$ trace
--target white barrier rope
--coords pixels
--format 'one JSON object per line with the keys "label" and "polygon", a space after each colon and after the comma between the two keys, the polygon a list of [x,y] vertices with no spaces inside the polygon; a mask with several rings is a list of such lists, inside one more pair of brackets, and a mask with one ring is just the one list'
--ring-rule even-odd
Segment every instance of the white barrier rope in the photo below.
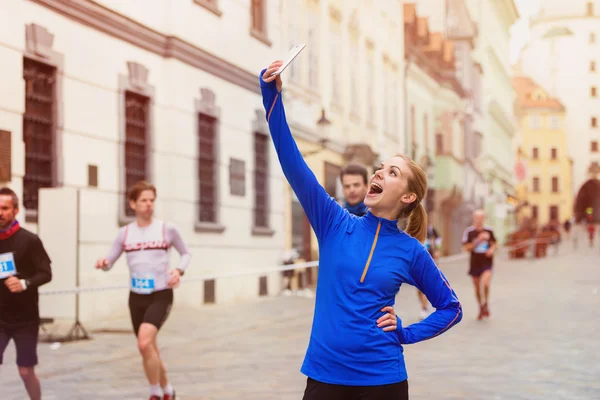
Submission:
{"label": "white barrier rope", "polygon": [[[283,265],[262,270],[247,270],[249,271],[191,277],[182,279],[180,283],[197,282],[227,278],[262,275],[299,269],[317,267],[319,266],[319,261],[313,261],[297,264]],[[105,291],[129,289],[130,285],[110,285],[112,286],[92,287],[77,287],[69,289],[39,289],[39,295],[55,295],[100,292]],[[549,244],[557,241],[553,238],[546,239],[527,239],[511,246],[502,247],[498,250],[507,251],[530,247],[532,243],[536,243]],[[455,255],[438,258],[439,263],[458,261],[468,258],[468,253],[460,253]]]}

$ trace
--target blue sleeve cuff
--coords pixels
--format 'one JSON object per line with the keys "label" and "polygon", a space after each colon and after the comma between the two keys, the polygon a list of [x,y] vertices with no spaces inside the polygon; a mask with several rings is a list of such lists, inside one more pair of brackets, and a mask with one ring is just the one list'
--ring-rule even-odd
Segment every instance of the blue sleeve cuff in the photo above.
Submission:
{"label": "blue sleeve cuff", "polygon": [[261,88],[268,88],[272,89],[276,88],[276,82],[274,81],[268,83],[263,80],[263,76],[266,70],[266,68],[260,71],[259,80]]}
{"label": "blue sleeve cuff", "polygon": [[399,338],[401,344],[406,344],[405,331],[402,325],[402,320],[397,316],[396,315],[397,320],[397,324],[396,329],[395,331]]}

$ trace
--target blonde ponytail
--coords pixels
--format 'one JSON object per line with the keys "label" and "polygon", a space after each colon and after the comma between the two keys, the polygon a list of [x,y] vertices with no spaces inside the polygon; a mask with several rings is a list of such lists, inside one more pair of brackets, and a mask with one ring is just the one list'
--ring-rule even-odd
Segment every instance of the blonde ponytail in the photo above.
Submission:
{"label": "blonde ponytail", "polygon": [[414,193],[416,197],[415,201],[407,205],[400,211],[398,227],[403,230],[408,234],[422,243],[425,242],[427,234],[427,215],[424,207],[421,202],[425,197],[427,193],[427,175],[421,167],[410,158],[404,155],[397,155],[406,161],[412,172],[412,176],[408,180],[408,192]]}
{"label": "blonde ponytail", "polygon": [[410,213],[408,217],[407,228],[406,226],[405,232],[418,240],[422,243],[426,240],[427,232],[427,215],[425,210],[421,202],[418,202],[418,204]]}

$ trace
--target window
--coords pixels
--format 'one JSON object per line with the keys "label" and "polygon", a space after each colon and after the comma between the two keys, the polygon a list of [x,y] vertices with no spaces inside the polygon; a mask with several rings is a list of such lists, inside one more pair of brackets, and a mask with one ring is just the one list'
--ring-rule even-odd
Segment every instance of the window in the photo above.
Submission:
{"label": "window", "polygon": [[429,137],[428,133],[429,129],[428,124],[428,116],[426,113],[423,117],[423,128],[424,142],[426,151],[430,150],[429,149]]}
{"label": "window", "polygon": [[245,161],[232,158],[230,160],[230,194],[236,196],[245,196]]}
{"label": "window", "polygon": [[541,126],[541,120],[540,116],[536,115],[533,115],[529,117],[529,128],[532,129],[539,129]]}
{"label": "window", "polygon": [[557,150],[556,148],[552,148],[551,151],[551,160],[557,160]]}
{"label": "window", "polygon": [[[126,188],[130,187],[140,180],[148,179],[148,167],[147,163],[148,143],[148,130],[147,126],[149,106],[149,98],[139,94],[127,91],[125,94],[125,115],[126,119],[125,156],[125,180]],[[135,212],[128,205],[128,199],[125,195],[125,215],[129,217],[135,216]]]}
{"label": "window", "polygon": [[24,57],[23,76],[25,83],[25,111],[23,117],[23,137],[25,148],[25,175],[23,179],[23,205],[28,210],[37,210],[39,189],[53,186],[54,182],[53,175],[56,161],[55,154],[55,109],[56,105],[55,78],[56,71],[54,67]]}
{"label": "window", "polygon": [[[300,23],[298,16],[301,11],[297,0],[286,2],[287,13],[288,39],[288,49],[290,49],[301,42],[300,39]],[[297,82],[300,76],[302,62],[299,60],[294,61],[287,68],[290,79]]]}
{"label": "window", "polygon": [[358,40],[354,37],[351,44],[349,65],[350,69],[350,101],[351,109],[353,114],[358,115],[359,113],[359,101],[358,84],[360,80],[359,78],[359,72],[360,58]]}
{"label": "window", "polygon": [[593,85],[590,89],[590,96],[594,98],[597,97],[597,88],[594,86]]}
{"label": "window", "polygon": [[555,176],[556,177],[552,177],[551,184],[552,189],[552,193],[558,193],[559,189],[559,178]]}
{"label": "window", "polygon": [[539,149],[537,147],[533,147],[535,148],[532,148],[532,159],[536,160],[539,159]]}
{"label": "window", "polygon": [[593,16],[594,14],[594,6],[592,1],[590,0],[588,0],[586,12],[587,12],[587,16]]}
{"label": "window", "polygon": [[591,144],[591,152],[598,152],[599,150],[599,146],[598,141],[592,141]]}
{"label": "window", "polygon": [[444,152],[443,139],[443,135],[439,133],[437,133],[436,136],[436,155],[440,155]]}
{"label": "window", "polygon": [[549,121],[550,123],[550,129],[555,130],[559,130],[560,128],[560,117],[556,116],[551,116]]}
{"label": "window", "polygon": [[416,129],[416,113],[414,105],[412,105],[410,109],[410,126],[411,144],[414,150],[417,144]]}
{"label": "window", "polygon": [[550,221],[558,221],[559,217],[559,207],[555,205],[549,207],[549,215]]}
{"label": "window", "polygon": [[308,38],[308,44],[307,48],[308,52],[309,80],[309,87],[315,91],[319,91],[319,42],[320,44],[319,36],[319,18],[315,11],[308,14],[309,21]]}
{"label": "window", "polygon": [[597,118],[595,117],[591,117],[591,127],[596,128],[597,126]]}
{"label": "window", "polygon": [[218,188],[217,173],[218,169],[217,136],[217,119],[213,116],[201,113],[198,113],[198,141],[199,145],[198,152],[199,157],[198,164],[199,206],[199,222],[217,223],[218,197]]}
{"label": "window", "polygon": [[330,53],[332,80],[331,78],[332,100],[333,104],[341,105],[342,77],[342,66],[345,64],[342,59],[342,53],[341,36],[339,30],[340,29],[339,24],[335,21],[331,21],[332,28],[330,32]]}
{"label": "window", "polygon": [[590,61],[590,72],[595,72],[596,70],[596,62],[594,61]]}
{"label": "window", "polygon": [[310,260],[311,256],[311,240],[312,230],[309,222],[300,203],[294,193],[292,192],[291,212],[292,218],[292,248],[296,250],[305,260]]}
{"label": "window", "polygon": [[266,37],[266,9],[265,4],[266,0],[251,0],[251,20],[252,32],[261,36]]}
{"label": "window", "polygon": [[[384,80],[386,83],[384,86],[384,96],[385,102],[383,106],[383,114],[384,129],[386,133],[391,134],[397,134],[397,121],[396,117],[398,113],[398,99],[397,80],[396,80],[393,66],[384,59]],[[394,135],[394,140],[397,137]]]}
{"label": "window", "polygon": [[12,177],[12,146],[11,144],[12,140],[10,131],[0,130],[0,143],[2,143],[2,146],[0,146],[0,182],[7,182],[11,181]]}
{"label": "window", "polygon": [[592,44],[596,42],[596,37],[594,33],[590,33],[589,38],[589,43],[591,43]]}
{"label": "window", "polygon": [[540,181],[539,177],[534,177],[533,180],[533,192],[538,193],[540,192]]}
{"label": "window", "polygon": [[269,151],[268,153],[269,145],[268,136],[262,133],[254,132],[254,162],[255,166],[254,175],[255,204],[254,213],[254,228],[269,228],[269,223],[268,219],[269,197]]}
{"label": "window", "polygon": [[[367,93],[367,120],[373,124],[375,123],[375,92],[374,79],[366,79]],[[366,77],[375,77],[374,55],[374,51],[371,44],[367,44],[367,52]]]}
{"label": "window", "polygon": [[538,206],[534,206],[536,205],[532,206],[532,213],[531,215],[534,220],[537,220],[538,216]]}

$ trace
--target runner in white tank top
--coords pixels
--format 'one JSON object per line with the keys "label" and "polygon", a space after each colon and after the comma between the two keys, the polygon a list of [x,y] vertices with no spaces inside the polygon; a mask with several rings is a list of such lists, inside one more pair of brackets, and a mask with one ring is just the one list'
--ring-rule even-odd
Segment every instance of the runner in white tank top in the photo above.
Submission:
{"label": "runner in white tank top", "polygon": [[[99,259],[96,263],[96,269],[110,270],[121,254],[125,251],[130,273],[130,287],[129,306],[133,328],[138,340],[138,346],[143,358],[144,369],[150,386],[150,400],[175,400],[175,393],[168,381],[164,365],[160,358],[156,342],[157,333],[168,317],[173,301],[173,288],[178,286],[181,277],[189,264],[191,256],[176,228],[159,220],[153,218],[154,204],[156,193],[156,188],[143,180],[132,187],[129,194],[130,205],[136,215],[137,220],[121,228],[107,257]],[[169,258],[171,245],[180,253],[180,260],[177,268],[169,270]]]}
{"label": "runner in white tank top", "polygon": [[176,228],[155,218],[149,226],[140,227],[136,221],[121,228],[110,252],[107,257],[109,263],[103,270],[110,270],[123,251],[125,252],[130,273],[130,281],[131,291],[140,294],[147,294],[169,288],[168,283],[171,277],[169,270],[170,247],[175,247],[181,257],[177,268],[182,276],[189,264],[191,257],[179,233]]}

